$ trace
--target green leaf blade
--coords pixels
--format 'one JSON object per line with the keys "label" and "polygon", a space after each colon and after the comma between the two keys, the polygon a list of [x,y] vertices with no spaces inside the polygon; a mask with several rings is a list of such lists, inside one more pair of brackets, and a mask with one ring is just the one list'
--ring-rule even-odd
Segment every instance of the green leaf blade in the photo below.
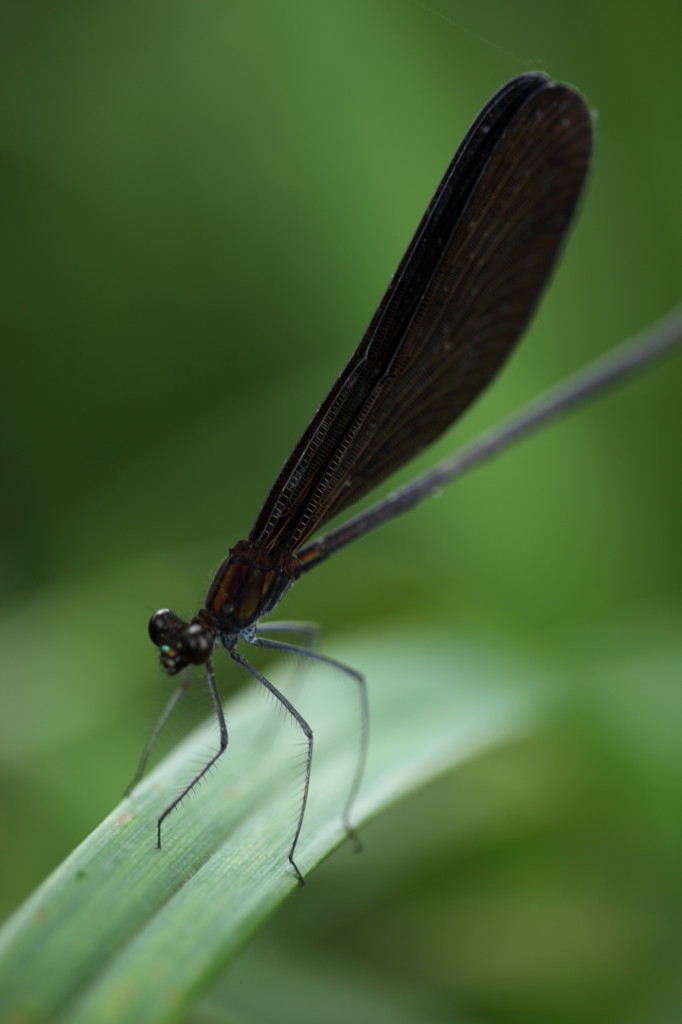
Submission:
{"label": "green leaf blade", "polygon": [[[283,728],[274,741],[262,732],[266,705],[257,687],[244,691],[226,706],[231,745],[211,778],[167,820],[161,851],[155,848],[155,819],[216,741],[214,722],[198,730],[154,771],[51,876],[0,933],[0,1012],[37,1022],[57,1018],[64,1024],[176,1021],[183,1010],[298,885],[286,858],[296,818],[296,776],[285,770],[299,739]],[[509,685],[516,673],[510,663],[456,643],[430,642],[419,648],[394,635],[335,654],[367,672],[372,718],[370,758],[354,816],[361,825],[406,794],[487,749],[530,732],[535,712],[526,687]],[[305,876],[345,839],[339,814],[350,782],[357,729],[350,714],[330,713],[330,686],[341,673],[320,673],[309,683],[302,701],[316,736],[311,795],[297,856]],[[297,898],[314,898],[314,880]],[[530,676],[526,666],[519,675],[526,685]]]}

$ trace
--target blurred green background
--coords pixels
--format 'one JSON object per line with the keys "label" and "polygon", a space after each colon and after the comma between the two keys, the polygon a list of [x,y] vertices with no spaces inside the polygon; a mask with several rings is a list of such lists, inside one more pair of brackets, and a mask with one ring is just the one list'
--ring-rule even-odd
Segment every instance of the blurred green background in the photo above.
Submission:
{"label": "blurred green background", "polygon": [[[597,114],[597,151],[590,188],[564,260],[534,325],[503,376],[460,426],[400,476],[403,480],[661,315],[680,299],[682,133],[679,4],[658,0],[632,15],[615,2],[420,3],[397,0],[43,4],[8,0],[0,34],[3,273],[0,741],[2,838],[1,909],[10,912],[118,800],[166,687],[145,632],[149,614],[162,605],[191,614],[230,544],[247,533],[274,474],[355,346],[453,150],[480,107],[506,79],[534,67],[580,87]],[[452,487],[440,497],[334,558],[289,595],[283,615],[318,620],[339,653],[347,636],[460,634],[504,656],[526,658],[546,684],[547,717],[535,740],[494,752],[400,806],[367,830],[364,857],[336,856],[316,874],[304,898],[292,900],[237,963],[201,1019],[300,1020],[306,998],[338,1010],[371,991],[392,1020],[447,1021],[674,1022],[682,1014],[681,931],[682,491],[680,481],[682,358],[678,355]],[[239,678],[222,664],[226,689]]]}

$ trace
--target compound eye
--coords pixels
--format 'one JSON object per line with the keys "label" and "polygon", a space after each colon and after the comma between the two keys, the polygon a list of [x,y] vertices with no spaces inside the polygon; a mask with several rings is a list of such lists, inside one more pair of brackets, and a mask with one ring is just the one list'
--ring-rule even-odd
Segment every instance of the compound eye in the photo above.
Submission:
{"label": "compound eye", "polygon": [[214,644],[213,634],[199,623],[193,623],[185,630],[182,639],[182,653],[189,663],[195,665],[205,664],[211,656]]}
{"label": "compound eye", "polygon": [[156,646],[161,646],[168,642],[169,634],[176,631],[182,624],[177,615],[168,609],[161,609],[154,614],[151,618],[148,625],[148,630],[150,638]]}

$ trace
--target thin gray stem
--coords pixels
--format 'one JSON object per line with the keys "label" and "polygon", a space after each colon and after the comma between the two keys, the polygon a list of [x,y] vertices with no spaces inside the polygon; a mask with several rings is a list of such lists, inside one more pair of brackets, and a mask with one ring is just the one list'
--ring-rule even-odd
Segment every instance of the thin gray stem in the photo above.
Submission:
{"label": "thin gray stem", "polygon": [[447,458],[428,471],[368,509],[303,548],[299,555],[301,575],[352,541],[391,520],[439,491],[441,487],[494,456],[544,425],[641,369],[682,342],[682,305],[648,330],[577,373],[532,402],[523,410],[482,435],[455,455]]}

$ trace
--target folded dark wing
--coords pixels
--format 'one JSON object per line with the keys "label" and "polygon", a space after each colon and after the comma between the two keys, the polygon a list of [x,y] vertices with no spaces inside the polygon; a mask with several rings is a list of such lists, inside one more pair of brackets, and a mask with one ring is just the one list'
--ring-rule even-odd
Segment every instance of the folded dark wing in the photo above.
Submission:
{"label": "folded dark wing", "polygon": [[359,499],[446,430],[493,379],[528,323],[554,266],[586,177],[591,147],[591,119],[583,98],[570,87],[554,84],[542,75],[524,75],[508,83],[484,108],[457,151],[363,339],[284,466],[267,497],[250,536],[274,552],[283,548],[295,552],[321,525]]}

